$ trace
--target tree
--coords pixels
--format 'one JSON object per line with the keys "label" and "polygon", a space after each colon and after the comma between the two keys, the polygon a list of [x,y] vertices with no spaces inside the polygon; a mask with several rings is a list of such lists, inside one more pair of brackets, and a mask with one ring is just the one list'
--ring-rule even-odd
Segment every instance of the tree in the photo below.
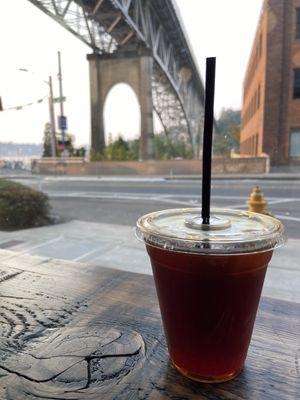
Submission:
{"label": "tree", "polygon": [[173,140],[168,136],[163,133],[154,136],[155,158],[159,160],[170,159],[178,158],[189,159],[193,158],[193,152],[192,147],[189,143],[184,140],[176,139],[178,140]]}
{"label": "tree", "polygon": [[241,121],[240,110],[235,110],[228,108],[230,109],[223,109],[221,113],[220,117],[217,121],[217,129],[215,133],[213,145],[214,149],[214,153],[218,155],[229,155],[232,149],[236,151],[240,150],[239,149],[240,137],[240,127]]}
{"label": "tree", "polygon": [[72,154],[76,157],[80,157],[84,158],[86,153],[86,151],[85,147],[81,146],[83,147],[78,148],[74,150],[74,154]]}
{"label": "tree", "polygon": [[[120,161],[139,160],[139,148],[140,140],[137,139],[125,141],[121,135],[116,140],[107,145],[102,153],[98,153],[91,149],[90,156],[91,161]],[[169,138],[163,133],[154,136],[154,140],[155,158],[161,160],[181,158],[184,159],[193,159],[193,150],[191,144],[185,140],[184,134],[176,139]]]}
{"label": "tree", "polygon": [[43,146],[43,152],[42,157],[51,157],[52,155],[51,135],[51,125],[48,121],[45,125],[44,129]]}
{"label": "tree", "polygon": [[67,133],[66,136],[66,143],[67,143],[65,147],[68,153],[68,156],[73,158],[75,150],[74,147],[75,138],[73,134]]}
{"label": "tree", "polygon": [[119,135],[118,139],[107,146],[104,151],[104,155],[107,160],[113,160],[118,161],[127,160],[128,158],[129,146],[128,142],[123,139],[121,135]]}
{"label": "tree", "polygon": [[129,141],[129,147],[128,156],[128,160],[138,160],[139,158],[139,150],[140,143],[139,139],[136,139]]}

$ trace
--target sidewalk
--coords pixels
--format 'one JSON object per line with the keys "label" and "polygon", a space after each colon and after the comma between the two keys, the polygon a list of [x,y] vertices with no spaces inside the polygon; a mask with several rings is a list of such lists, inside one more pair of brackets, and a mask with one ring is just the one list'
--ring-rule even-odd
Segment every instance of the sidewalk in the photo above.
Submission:
{"label": "sidewalk", "polygon": [[[270,173],[268,174],[232,174],[212,175],[212,180],[280,180],[278,181],[285,180],[292,181],[296,180],[300,180],[300,173]],[[169,180],[201,180],[203,175],[199,174],[200,175],[180,175],[164,176],[164,179]]]}
{"label": "sidewalk", "polygon": [[[13,232],[0,232],[0,259],[9,261],[16,266],[21,262],[32,263],[35,259],[30,256],[38,256],[46,260],[52,258],[73,261],[91,265],[96,265],[147,274],[151,274],[151,266],[143,244],[136,239],[134,232],[134,227],[129,226],[87,222],[77,220],[56,225]],[[300,254],[300,240],[291,238],[285,247],[276,251],[269,267],[265,283],[263,294],[270,297],[293,301],[300,303],[300,270],[299,266]]]}
{"label": "sidewalk", "polygon": [[[202,174],[190,175],[163,175],[159,176],[151,175],[143,176],[145,175],[86,175],[82,176],[54,175],[48,175],[17,174],[13,175],[0,175],[0,178],[11,179],[34,179],[38,180],[41,179],[45,180],[80,181],[152,181],[175,180],[202,180]],[[290,172],[288,173],[280,173],[258,174],[231,174],[213,175],[211,179],[215,180],[280,180],[295,181],[300,180],[300,172]]]}

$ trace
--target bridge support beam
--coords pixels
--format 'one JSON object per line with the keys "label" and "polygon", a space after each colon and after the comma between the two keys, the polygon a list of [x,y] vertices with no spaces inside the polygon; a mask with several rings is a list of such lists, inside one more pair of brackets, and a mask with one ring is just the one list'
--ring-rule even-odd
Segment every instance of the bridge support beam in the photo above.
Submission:
{"label": "bridge support beam", "polygon": [[105,100],[110,90],[115,84],[122,83],[127,83],[134,91],[139,101],[141,114],[141,119],[140,152],[139,156],[140,160],[154,159],[153,109],[152,88],[151,77],[152,79],[153,59],[149,51],[144,50],[138,53],[136,52],[118,52],[110,55],[90,54],[87,57],[90,69],[90,85],[91,107],[91,147],[96,152],[101,152],[105,147],[103,112]]}

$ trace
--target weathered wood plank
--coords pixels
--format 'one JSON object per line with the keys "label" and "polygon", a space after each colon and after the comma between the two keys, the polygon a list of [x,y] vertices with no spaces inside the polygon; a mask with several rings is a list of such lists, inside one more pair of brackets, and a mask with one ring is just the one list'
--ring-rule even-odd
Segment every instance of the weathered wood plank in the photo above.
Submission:
{"label": "weathered wood plank", "polygon": [[152,277],[114,270],[53,261],[36,261],[31,266],[27,259],[24,265],[7,266],[3,260],[0,269],[0,398],[4,400],[67,399],[112,399],[116,400],[139,399],[198,399],[297,399],[300,392],[300,375],[298,358],[300,353],[299,332],[300,305],[264,298],[261,303],[254,334],[245,368],[237,380],[217,385],[205,385],[192,382],[179,375],[169,363]]}

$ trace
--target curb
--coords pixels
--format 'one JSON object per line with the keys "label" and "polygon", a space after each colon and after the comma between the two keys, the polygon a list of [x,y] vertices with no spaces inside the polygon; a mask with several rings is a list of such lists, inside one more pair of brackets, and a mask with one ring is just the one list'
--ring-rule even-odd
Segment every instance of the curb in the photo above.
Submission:
{"label": "curb", "polygon": [[[163,175],[159,176],[139,175],[91,175],[81,176],[59,175],[29,175],[0,175],[0,179],[32,179],[39,180],[37,179],[56,180],[74,180],[83,181],[87,180],[100,181],[124,181],[128,180],[132,181],[155,180],[164,180],[168,181],[177,180],[202,180],[202,175]],[[269,173],[271,174],[249,175],[212,175],[212,180],[267,180],[280,181],[284,180],[289,181],[300,181],[300,173],[281,174]]]}
{"label": "curb", "polygon": [[[300,174],[290,175],[292,174],[286,175],[269,174],[267,175],[212,175],[212,180],[286,180],[295,181],[299,180],[300,182]],[[199,175],[185,175],[187,176],[177,175],[179,176],[173,175],[175,176],[165,176],[164,179],[167,180],[201,180],[203,176]]]}

